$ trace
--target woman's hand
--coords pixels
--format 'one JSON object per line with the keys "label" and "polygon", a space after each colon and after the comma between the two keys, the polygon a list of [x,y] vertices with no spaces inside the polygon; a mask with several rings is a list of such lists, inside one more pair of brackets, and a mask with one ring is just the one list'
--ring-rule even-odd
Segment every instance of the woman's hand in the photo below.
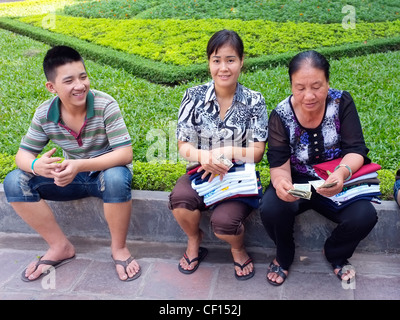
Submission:
{"label": "woman's hand", "polygon": [[343,183],[344,183],[342,175],[337,172],[333,172],[327,179],[324,184],[337,183],[330,187],[326,188],[322,188],[320,187],[316,189],[316,192],[326,197],[331,197],[337,194],[342,191],[343,187]]}
{"label": "woman's hand", "polygon": [[203,179],[204,179],[210,174],[211,174],[209,179],[207,180],[210,182],[217,176],[219,176],[221,181],[223,179],[224,175],[228,172],[229,168],[229,167],[222,163],[218,158],[220,154],[220,153],[217,148],[216,150],[206,151],[208,154],[207,153],[204,160],[202,156],[202,160],[201,165],[198,169],[197,172],[201,172],[203,170],[205,171],[201,177]]}
{"label": "woman's hand", "polygon": [[293,202],[299,199],[299,198],[292,195],[287,191],[294,189],[291,176],[290,160],[287,160],[284,164],[279,167],[275,167],[270,169],[270,173],[271,181],[276,191],[277,196],[282,200],[288,202]]}
{"label": "woman's hand", "polygon": [[293,202],[299,199],[299,198],[294,196],[287,192],[295,187],[293,185],[290,179],[282,178],[281,179],[277,179],[278,183],[274,184],[274,187],[276,191],[277,196],[282,200],[288,202]]}

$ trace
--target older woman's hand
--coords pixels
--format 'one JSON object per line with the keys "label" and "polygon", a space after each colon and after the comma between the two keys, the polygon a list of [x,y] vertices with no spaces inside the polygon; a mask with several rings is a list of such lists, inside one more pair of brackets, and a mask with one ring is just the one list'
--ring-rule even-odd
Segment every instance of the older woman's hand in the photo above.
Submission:
{"label": "older woman's hand", "polygon": [[341,175],[334,172],[328,178],[325,182],[325,184],[336,183],[332,187],[324,188],[320,187],[316,189],[316,192],[326,197],[331,197],[337,194],[342,191],[343,187],[343,179]]}
{"label": "older woman's hand", "polygon": [[293,202],[299,199],[299,198],[294,196],[287,192],[290,190],[294,188],[294,187],[291,181],[285,178],[281,179],[280,178],[278,183],[274,184],[276,191],[277,196],[282,200],[288,202]]}

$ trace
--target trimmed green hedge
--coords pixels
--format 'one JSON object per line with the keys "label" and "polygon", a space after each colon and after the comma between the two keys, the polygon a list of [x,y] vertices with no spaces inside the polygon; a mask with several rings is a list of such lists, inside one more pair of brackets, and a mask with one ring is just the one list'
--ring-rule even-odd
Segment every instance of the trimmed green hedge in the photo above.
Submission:
{"label": "trimmed green hedge", "polygon": [[[118,68],[122,68],[131,73],[137,76],[148,80],[154,83],[163,84],[174,85],[191,81],[195,79],[201,81],[208,79],[209,75],[207,63],[185,66],[186,67],[167,64],[151,60],[131,54],[98,45],[69,36],[54,33],[47,30],[7,18],[0,18],[0,27],[32,38],[50,45],[58,45],[63,44],[71,46],[75,48],[84,56],[97,62],[109,65]],[[359,43],[342,45],[317,49],[329,59],[336,59],[355,56],[400,49],[400,36],[388,39],[377,39]],[[280,54],[249,58],[245,59],[244,71],[269,68],[287,64],[295,52],[287,52]]]}
{"label": "trimmed green hedge", "polygon": [[[157,162],[145,162],[133,161],[133,169],[132,190],[139,190],[162,191],[171,192],[178,178],[185,173],[186,163],[182,162],[173,163],[171,162],[165,162],[161,163]],[[381,183],[380,188],[382,194],[381,198],[384,200],[393,200],[393,186],[395,179],[395,173],[389,170],[383,169],[377,172]],[[0,154],[0,182],[2,184],[7,173],[15,169],[16,167],[14,160],[14,156]],[[255,166],[260,173],[260,178],[264,189],[269,184],[270,180],[269,168],[258,164]]]}
{"label": "trimmed green hedge", "polygon": [[259,19],[281,22],[292,21],[296,22],[331,23],[340,23],[345,15],[341,10],[347,5],[354,5],[357,21],[379,21],[396,20],[400,11],[400,4],[395,1],[375,0],[344,0],[326,1],[304,0],[259,0],[255,1],[233,0],[143,0],[109,0],[105,1],[80,1],[69,6],[65,6],[62,12],[69,15],[91,18],[130,19],[208,19],[212,18],[229,19],[254,20]]}
{"label": "trimmed green hedge", "polygon": [[80,52],[82,56],[100,63],[123,69],[137,76],[148,80],[155,83],[173,85],[186,82],[195,79],[206,80],[209,76],[208,69],[206,64],[185,67],[169,65],[154,61],[130,54],[93,44],[89,42],[72,37],[60,34],[56,34],[47,30],[7,18],[0,18],[0,27],[13,32],[23,35],[52,46],[59,45],[68,45]]}
{"label": "trimmed green hedge", "polygon": [[[155,19],[143,19],[121,20],[98,18],[92,19],[59,15],[53,15],[54,22],[51,31],[55,33],[71,36],[99,45],[125,52],[163,63],[186,66],[207,63],[205,50],[208,40],[215,31],[223,29],[233,29],[242,37],[247,57],[255,57],[279,54],[290,51],[294,52],[314,48],[332,47],[349,43],[357,43],[379,39],[387,39],[400,35],[400,20],[375,23],[358,22],[355,29],[344,29],[341,23],[329,24],[323,24],[304,22],[277,22],[261,20],[253,20],[249,21],[216,19],[184,20],[170,19],[163,20]],[[41,28],[47,28],[46,20],[49,15],[37,15],[19,18],[19,21]]]}
{"label": "trimmed green hedge", "polygon": [[17,168],[16,164],[15,163],[14,156],[11,156],[3,154],[0,153],[0,182],[2,183],[8,173]]}
{"label": "trimmed green hedge", "polygon": [[399,1],[375,0],[344,0],[326,1],[304,0],[259,0],[255,1],[231,0],[142,0],[86,0],[82,1],[62,0],[27,0],[15,2],[1,3],[0,8],[0,16],[25,16],[43,13],[44,9],[48,11],[55,10],[64,14],[89,18],[134,19],[211,19],[209,18],[252,20],[260,19],[281,22],[291,21],[296,22],[329,23],[340,23],[344,17],[349,11],[342,12],[345,5],[352,5],[355,10],[357,24],[362,21],[373,22],[398,20],[400,11],[400,5]]}
{"label": "trimmed green hedge", "polygon": [[185,173],[186,165],[183,163],[172,163],[166,162],[162,163],[154,162],[145,162],[133,161],[133,170],[132,189],[137,190],[167,191],[171,191],[173,188],[178,178]]}

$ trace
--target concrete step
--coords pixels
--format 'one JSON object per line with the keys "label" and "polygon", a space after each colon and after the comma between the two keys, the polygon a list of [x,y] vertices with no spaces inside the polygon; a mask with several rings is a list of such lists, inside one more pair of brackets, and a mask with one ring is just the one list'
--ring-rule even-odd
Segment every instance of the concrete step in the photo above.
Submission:
{"label": "concrete step", "polygon": [[[186,243],[187,238],[168,209],[168,192],[132,190],[133,204],[131,220],[128,235],[128,240],[168,243]],[[67,236],[88,237],[109,239],[110,237],[103,211],[102,200],[95,198],[88,198],[79,200],[64,202],[48,201],[55,214],[57,220]],[[400,253],[400,210],[394,201],[382,201],[382,204],[374,204],[378,212],[378,222],[373,230],[360,244],[357,249],[360,252],[383,253]],[[321,250],[326,239],[336,225],[311,209],[296,218],[295,235],[296,246],[312,251]],[[3,186],[0,183],[0,232],[31,234],[36,234],[14,211],[5,198]],[[274,242],[267,235],[256,209],[245,222],[246,234],[246,246],[268,248],[275,248]],[[205,234],[203,243],[213,245],[223,244],[212,232],[210,224],[210,211],[205,211],[202,217],[201,227]]]}
{"label": "concrete step", "polygon": [[[357,273],[356,278],[351,284],[340,282],[333,273],[332,268],[320,251],[306,251],[300,248],[296,251],[294,262],[290,269],[288,278],[282,286],[271,286],[266,280],[267,267],[275,256],[275,250],[256,247],[246,247],[253,259],[255,268],[255,276],[247,281],[237,281],[234,276],[233,258],[227,245],[207,245],[209,253],[195,273],[191,275],[184,275],[177,270],[178,262],[186,248],[186,244],[133,241],[128,241],[127,245],[142,268],[142,275],[135,281],[127,282],[119,281],[110,254],[109,240],[84,237],[70,237],[76,251],[76,259],[39,280],[29,283],[21,281],[21,274],[28,264],[47,250],[47,245],[38,235],[0,233],[0,300],[35,300],[35,307],[43,299],[47,305],[49,300],[64,300],[68,301],[85,300],[101,300],[91,312],[107,312],[113,306],[107,304],[106,300],[114,304],[116,300],[126,300],[137,315],[144,311],[148,319],[164,319],[161,315],[163,308],[168,305],[180,307],[184,305],[197,306],[191,317],[173,315],[166,319],[208,319],[210,315],[210,305],[239,305],[243,308],[240,317],[233,315],[233,319],[253,319],[255,314],[263,314],[267,302],[274,306],[268,313],[275,310],[278,316],[282,315],[281,307],[272,301],[283,300],[305,300],[338,303],[337,308],[343,308],[343,300],[367,300],[369,305],[375,300],[389,300],[398,301],[400,297],[400,254],[370,253],[356,252],[350,260]],[[12,313],[20,307],[6,301],[2,306],[3,313],[8,307]],[[214,319],[227,318],[216,312]],[[28,317],[32,312],[32,308],[24,308]],[[394,302],[390,307],[396,307],[398,302]],[[389,306],[385,302],[384,311]]]}

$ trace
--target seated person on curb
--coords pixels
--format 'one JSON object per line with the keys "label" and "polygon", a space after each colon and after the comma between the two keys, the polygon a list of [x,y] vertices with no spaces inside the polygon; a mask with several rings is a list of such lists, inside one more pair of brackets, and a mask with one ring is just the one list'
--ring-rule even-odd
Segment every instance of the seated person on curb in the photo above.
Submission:
{"label": "seated person on curb", "polygon": [[[210,175],[209,181],[222,178],[230,168],[217,158],[222,155],[229,160],[239,160],[250,163],[260,162],[264,153],[267,136],[267,111],[264,98],[261,93],[253,91],[241,85],[238,80],[243,64],[243,42],[236,32],[228,30],[222,30],[215,33],[210,39],[207,46],[208,62],[212,80],[205,84],[190,88],[186,91],[182,100],[179,112],[177,129],[178,147],[181,156],[191,162],[198,162],[200,166],[197,172],[203,172],[202,179]],[[191,274],[197,270],[208,251],[205,247],[200,247],[203,237],[203,232],[200,228],[201,212],[205,210],[204,196],[199,196],[192,187],[189,175],[185,174],[179,178],[170,195],[169,207],[178,223],[188,238],[186,252],[178,264],[179,271],[185,274]],[[213,206],[211,220],[212,228],[216,237],[230,245],[234,263],[234,274],[237,280],[247,280],[254,276],[255,271],[251,257],[247,254],[244,243],[244,221],[254,209],[247,203],[238,198],[234,200],[225,200]]]}
{"label": "seated person on curb", "polygon": [[[42,103],[36,110],[27,133],[22,139],[15,160],[18,168],[7,175],[4,181],[4,187],[6,198],[18,215],[47,241],[49,248],[46,253],[27,267],[22,274],[22,280],[27,281],[37,280],[52,266],[56,268],[75,258],[75,249],[58,224],[50,207],[44,200],[61,201],[75,200],[91,196],[101,198],[104,203],[104,213],[111,236],[111,256],[116,266],[116,271],[120,280],[133,280],[140,276],[141,269],[125,244],[131,213],[132,150],[130,137],[117,102],[108,94],[95,90],[90,90],[90,83],[83,59],[78,52],[68,46],[56,46],[48,51],[43,62],[47,90],[56,96]],[[54,156],[56,148],[44,153],[41,157],[37,158],[50,140],[62,149],[64,158]]]}
{"label": "seated person on curb", "polygon": [[398,169],[396,173],[395,181],[394,186],[394,199],[399,206],[400,206],[400,191],[399,193],[400,187],[400,169]]}
{"label": "seated person on curb", "polygon": [[[260,210],[261,219],[268,234],[276,245],[276,256],[270,264],[267,273],[267,281],[274,286],[281,285],[287,277],[289,268],[294,260],[295,246],[293,236],[295,217],[306,210],[313,209],[338,225],[324,243],[324,254],[339,279],[350,282],[355,273],[347,259],[351,257],[361,240],[369,234],[377,222],[377,213],[370,200],[360,199],[340,208],[335,208],[328,205],[331,200],[326,198],[337,194],[342,191],[344,182],[363,165],[372,162],[367,156],[369,150],[365,144],[361,125],[354,101],[348,92],[329,88],[329,63],[324,56],[315,51],[306,51],[296,55],[289,64],[289,72],[292,94],[282,101],[278,105],[271,113],[269,119],[268,151],[267,155],[270,166],[270,175],[271,181],[262,198]],[[318,180],[319,178],[312,165],[322,163],[342,157],[341,162],[325,181],[329,183],[336,182],[331,188],[318,188],[312,194],[311,199],[302,199],[287,192],[293,188],[293,183],[306,183],[310,180]]]}

